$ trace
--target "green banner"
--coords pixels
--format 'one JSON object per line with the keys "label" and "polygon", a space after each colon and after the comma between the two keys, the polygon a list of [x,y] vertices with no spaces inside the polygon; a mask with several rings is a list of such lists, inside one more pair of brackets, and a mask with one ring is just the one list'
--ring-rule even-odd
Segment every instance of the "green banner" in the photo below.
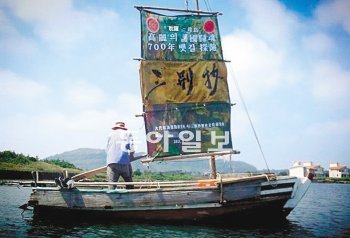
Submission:
{"label": "green banner", "polygon": [[141,28],[142,50],[141,54],[143,59],[150,60],[168,60],[173,61],[180,60],[223,60],[223,56],[222,51],[218,25],[216,15],[195,15],[173,16],[166,16],[142,10],[141,12]]}
{"label": "green banner", "polygon": [[214,102],[203,104],[197,104],[193,103],[179,104],[155,105],[150,106],[145,112],[145,122],[147,137],[147,148],[149,156],[163,157],[179,155],[213,152],[232,148],[230,129],[230,103]]}

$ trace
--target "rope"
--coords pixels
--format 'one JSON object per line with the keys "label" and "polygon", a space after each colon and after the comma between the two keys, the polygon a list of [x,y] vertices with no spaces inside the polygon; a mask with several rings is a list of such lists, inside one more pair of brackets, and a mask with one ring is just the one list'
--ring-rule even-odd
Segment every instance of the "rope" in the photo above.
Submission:
{"label": "rope", "polygon": [[209,8],[206,0],[204,0],[204,2],[206,6],[207,11],[209,11]]}
{"label": "rope", "polygon": [[273,183],[271,182],[276,180],[276,178],[269,179],[271,178],[268,176],[269,175],[265,173],[264,175],[266,178],[268,182],[273,188],[277,187],[278,183],[277,185],[277,180],[276,183]]}
{"label": "rope", "polygon": [[269,173],[271,173],[269,167],[264,153],[259,139],[255,129],[249,113],[244,99],[241,91],[237,80],[235,76],[234,78],[234,73],[231,69],[230,72],[232,76],[234,82],[244,109],[249,121],[251,127],[254,134],[256,140],[258,144],[262,157],[265,163],[267,169]]}
{"label": "rope", "polygon": [[204,2],[208,11],[211,11],[211,7],[209,1],[210,0],[204,0]]}

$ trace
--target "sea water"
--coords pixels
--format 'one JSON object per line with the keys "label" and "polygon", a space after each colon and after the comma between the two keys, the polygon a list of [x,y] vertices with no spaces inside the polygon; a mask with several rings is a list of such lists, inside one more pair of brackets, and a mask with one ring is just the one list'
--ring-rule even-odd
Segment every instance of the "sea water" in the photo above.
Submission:
{"label": "sea water", "polygon": [[12,186],[0,186],[0,237],[50,237],[54,236],[67,237],[160,237],[350,237],[350,185],[342,184],[321,184],[313,183],[308,191],[302,200],[286,219],[277,221],[271,219],[267,213],[265,221],[252,219],[248,222],[237,224],[224,223],[220,225],[186,224],[162,224],[149,222],[147,223],[127,223],[116,220],[107,222],[103,221],[76,222],[68,219],[64,220],[45,220],[38,218],[33,218],[33,211],[26,211],[22,212],[18,207],[28,201],[31,192],[31,188]]}

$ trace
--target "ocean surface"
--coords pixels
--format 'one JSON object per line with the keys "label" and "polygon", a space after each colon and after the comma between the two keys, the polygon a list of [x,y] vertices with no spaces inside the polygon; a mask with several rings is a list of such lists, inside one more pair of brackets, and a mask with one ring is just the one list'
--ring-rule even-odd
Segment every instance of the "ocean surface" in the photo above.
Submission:
{"label": "ocean surface", "polygon": [[49,221],[33,218],[33,211],[24,211],[22,215],[22,210],[18,208],[22,204],[26,203],[31,192],[31,188],[27,188],[14,186],[0,186],[0,237],[112,237],[184,237],[301,237],[350,237],[350,185],[342,184],[322,184],[312,183],[304,198],[285,220],[274,221],[269,218],[269,213],[264,221],[251,219],[253,220],[239,224],[207,225],[185,224],[129,223],[121,223],[121,221],[112,221],[107,223],[99,221],[93,222],[77,222],[69,220]]}

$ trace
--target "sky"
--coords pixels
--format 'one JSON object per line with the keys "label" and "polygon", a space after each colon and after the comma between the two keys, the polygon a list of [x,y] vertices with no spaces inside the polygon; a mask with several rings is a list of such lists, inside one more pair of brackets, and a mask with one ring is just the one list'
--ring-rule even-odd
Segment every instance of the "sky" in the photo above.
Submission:
{"label": "sky", "polygon": [[[117,121],[125,121],[137,141],[136,147],[137,151],[146,151],[143,119],[134,116],[143,112],[139,82],[139,62],[133,59],[140,57],[140,16],[134,5],[186,8],[186,1],[170,0],[166,1],[156,0],[85,1],[79,0],[0,0],[0,151],[9,150],[41,158],[80,148],[93,148],[104,149],[111,126]],[[331,161],[350,166],[350,0],[232,0],[198,1],[201,9],[223,12],[219,22],[224,58],[231,62],[227,64],[231,101],[237,103],[232,109],[231,120],[231,130],[234,149],[241,151],[241,155],[234,155],[233,159],[247,162],[261,169],[266,168],[235,84],[238,84],[270,169],[291,168],[293,161],[311,161],[327,169]],[[188,1],[190,10],[195,8],[193,1]]]}

